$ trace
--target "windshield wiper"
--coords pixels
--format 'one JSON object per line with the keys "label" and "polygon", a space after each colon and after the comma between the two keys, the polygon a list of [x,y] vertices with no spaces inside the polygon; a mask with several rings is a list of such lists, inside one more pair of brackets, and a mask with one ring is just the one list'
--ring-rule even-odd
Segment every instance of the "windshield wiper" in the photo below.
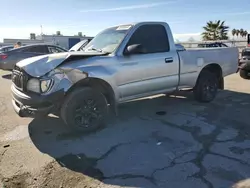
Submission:
{"label": "windshield wiper", "polygon": [[102,49],[98,49],[93,47],[89,49],[95,51],[99,52],[103,52],[103,50]]}
{"label": "windshield wiper", "polygon": [[104,50],[100,49],[92,47],[93,48],[91,48],[87,50],[91,50],[95,51],[107,54],[110,54],[110,52],[102,51]]}

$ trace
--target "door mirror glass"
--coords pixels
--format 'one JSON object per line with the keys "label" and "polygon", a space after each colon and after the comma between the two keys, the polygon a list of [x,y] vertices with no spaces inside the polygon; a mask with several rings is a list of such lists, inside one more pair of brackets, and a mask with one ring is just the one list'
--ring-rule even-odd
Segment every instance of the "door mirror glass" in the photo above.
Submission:
{"label": "door mirror glass", "polygon": [[124,55],[140,54],[144,53],[144,52],[143,48],[141,44],[135,44],[131,45],[127,46],[127,47],[124,52]]}

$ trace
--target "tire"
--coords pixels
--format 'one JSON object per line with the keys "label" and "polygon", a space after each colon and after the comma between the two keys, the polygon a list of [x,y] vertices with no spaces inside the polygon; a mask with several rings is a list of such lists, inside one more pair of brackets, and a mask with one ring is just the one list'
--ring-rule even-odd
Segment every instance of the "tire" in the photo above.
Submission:
{"label": "tire", "polygon": [[240,69],[239,73],[241,78],[245,79],[250,80],[250,70]]}
{"label": "tire", "polygon": [[88,87],[84,87],[86,88],[78,88],[72,91],[66,98],[61,108],[60,115],[62,119],[68,127],[74,131],[75,132],[91,132],[96,130],[100,128],[104,123],[105,117],[107,116],[108,112],[108,108],[107,101],[104,95],[103,94]]}
{"label": "tire", "polygon": [[241,78],[249,80],[250,78],[250,63],[248,62],[249,63],[244,63],[241,67],[239,73],[239,74]]}
{"label": "tire", "polygon": [[195,99],[200,102],[205,102],[207,103],[212,101],[216,97],[218,88],[218,80],[217,75],[207,70],[203,70],[198,78],[196,85],[193,90],[194,96]]}

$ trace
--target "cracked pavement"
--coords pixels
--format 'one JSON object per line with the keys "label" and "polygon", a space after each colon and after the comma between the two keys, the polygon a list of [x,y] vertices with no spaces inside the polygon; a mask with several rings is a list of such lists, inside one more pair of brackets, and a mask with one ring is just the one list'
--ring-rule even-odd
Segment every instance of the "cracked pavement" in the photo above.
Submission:
{"label": "cracked pavement", "polygon": [[236,74],[225,78],[226,89],[220,92],[213,102],[207,104],[195,102],[190,92],[180,92],[167,96],[159,96],[121,105],[119,109],[119,117],[110,116],[105,128],[94,133],[86,135],[75,135],[68,133],[62,122],[56,116],[40,119],[19,118],[12,109],[10,91],[10,81],[4,75],[8,73],[1,71],[0,81],[2,88],[0,95],[0,187],[84,187],[88,188],[93,187],[111,188],[126,187],[159,188],[173,187],[190,188],[221,188],[230,187],[235,183],[250,176],[250,123],[248,118],[250,106],[250,92],[249,81],[243,80]]}

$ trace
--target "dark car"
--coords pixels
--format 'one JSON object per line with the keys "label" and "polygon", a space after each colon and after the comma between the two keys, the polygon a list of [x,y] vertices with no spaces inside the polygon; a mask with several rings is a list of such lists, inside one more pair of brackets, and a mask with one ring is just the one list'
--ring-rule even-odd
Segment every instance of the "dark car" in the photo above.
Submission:
{"label": "dark car", "polygon": [[50,54],[54,53],[67,52],[67,50],[60,47],[54,45],[42,44],[32,44],[34,45],[29,45],[22,47],[10,50],[11,51],[8,51],[0,53],[0,69],[7,70],[12,70],[17,62],[27,58],[41,55]]}
{"label": "dark car", "polygon": [[248,79],[249,81],[250,77],[250,49],[249,47],[244,49],[243,48],[241,55],[241,59],[239,61],[239,71],[241,78],[246,79]]}
{"label": "dark car", "polygon": [[241,56],[241,60],[249,61],[250,63],[250,48],[246,48],[242,50]]}
{"label": "dark car", "polygon": [[229,47],[227,45],[221,42],[215,42],[213,43],[204,43],[198,44],[198,48],[206,48],[221,47]]}
{"label": "dark car", "polygon": [[0,47],[0,53],[5,52],[6,52],[13,49],[15,47],[12,45],[8,45],[10,46],[4,46]]}

